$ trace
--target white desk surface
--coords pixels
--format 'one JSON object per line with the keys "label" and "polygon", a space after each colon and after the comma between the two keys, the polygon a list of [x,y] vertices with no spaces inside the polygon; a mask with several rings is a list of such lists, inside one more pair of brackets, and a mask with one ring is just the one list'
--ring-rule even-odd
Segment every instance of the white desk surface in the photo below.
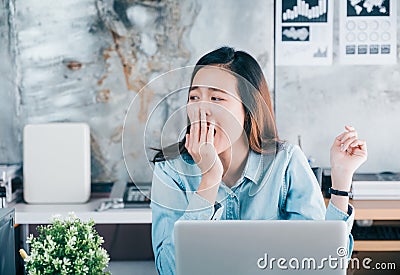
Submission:
{"label": "white desk surface", "polygon": [[91,199],[87,204],[65,204],[61,205],[55,204],[32,204],[20,203],[8,206],[15,208],[15,224],[49,224],[52,217],[57,214],[61,215],[63,217],[67,217],[70,212],[74,212],[77,217],[84,221],[87,221],[92,218],[97,224],[130,224],[151,223],[152,217],[150,208],[136,208],[114,209],[110,209],[96,213],[95,209],[99,206],[101,202],[108,199]]}

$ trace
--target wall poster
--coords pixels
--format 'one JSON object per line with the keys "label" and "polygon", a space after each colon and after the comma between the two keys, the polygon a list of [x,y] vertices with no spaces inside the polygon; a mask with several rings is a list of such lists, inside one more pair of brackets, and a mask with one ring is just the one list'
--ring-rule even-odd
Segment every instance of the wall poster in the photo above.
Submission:
{"label": "wall poster", "polygon": [[276,2],[276,65],[332,65],[333,23],[333,0],[280,0]]}
{"label": "wall poster", "polygon": [[396,64],[397,39],[396,35],[397,27],[397,23],[396,0],[341,0],[340,13],[340,62],[343,64]]}

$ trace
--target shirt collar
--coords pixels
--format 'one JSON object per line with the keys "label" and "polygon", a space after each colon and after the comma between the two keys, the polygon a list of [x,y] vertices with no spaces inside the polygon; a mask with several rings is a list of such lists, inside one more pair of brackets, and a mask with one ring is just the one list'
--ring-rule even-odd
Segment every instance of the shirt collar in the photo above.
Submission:
{"label": "shirt collar", "polygon": [[248,179],[251,180],[254,184],[259,185],[265,178],[269,174],[268,171],[272,169],[275,163],[277,155],[269,153],[265,154],[261,154],[254,151],[250,149],[243,175]]}
{"label": "shirt collar", "polygon": [[244,177],[245,177],[250,180],[254,183],[257,184],[260,182],[260,178],[262,173],[264,160],[263,159],[262,155],[250,149],[249,153],[244,171]]}

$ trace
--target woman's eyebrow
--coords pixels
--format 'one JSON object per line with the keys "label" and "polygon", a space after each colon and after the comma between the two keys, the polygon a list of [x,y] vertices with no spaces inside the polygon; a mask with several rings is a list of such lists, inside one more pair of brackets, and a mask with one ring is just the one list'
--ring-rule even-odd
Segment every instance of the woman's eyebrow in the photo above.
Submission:
{"label": "woman's eyebrow", "polygon": [[204,87],[209,89],[210,90],[223,93],[227,94],[229,93],[221,89],[213,87],[211,87],[204,85],[194,85],[196,86],[192,86],[190,89],[190,91],[195,90],[201,87]]}

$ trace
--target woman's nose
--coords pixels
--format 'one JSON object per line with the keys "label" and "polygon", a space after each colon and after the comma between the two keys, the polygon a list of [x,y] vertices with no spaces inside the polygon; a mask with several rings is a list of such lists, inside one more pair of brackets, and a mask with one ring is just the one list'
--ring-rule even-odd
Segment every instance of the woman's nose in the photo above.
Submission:
{"label": "woman's nose", "polygon": [[212,103],[211,103],[207,101],[202,101],[199,106],[201,110],[203,110],[206,114],[206,116],[210,116],[212,113],[211,108],[212,110]]}

